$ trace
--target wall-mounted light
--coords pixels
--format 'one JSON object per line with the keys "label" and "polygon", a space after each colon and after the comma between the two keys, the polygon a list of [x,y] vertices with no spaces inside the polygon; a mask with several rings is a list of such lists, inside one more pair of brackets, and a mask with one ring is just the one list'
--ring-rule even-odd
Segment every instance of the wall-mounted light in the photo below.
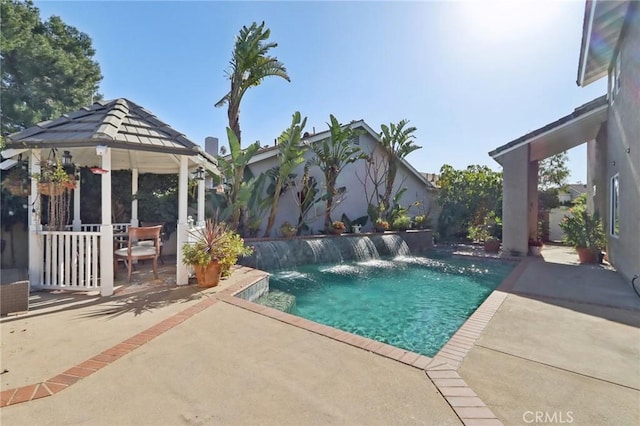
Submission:
{"label": "wall-mounted light", "polygon": [[616,164],[615,160],[614,162],[613,160],[611,163],[612,166],[615,166]]}
{"label": "wall-mounted light", "polygon": [[62,157],[61,155],[61,163],[63,167],[73,167],[72,156],[68,150],[66,150],[63,153]]}
{"label": "wall-mounted light", "polygon": [[194,173],[194,178],[197,180],[204,180],[205,178],[205,171],[203,167],[201,166],[199,167],[198,167]]}
{"label": "wall-mounted light", "polygon": [[96,146],[96,154],[99,156],[104,156],[107,150],[107,146],[103,145],[100,145]]}
{"label": "wall-mounted light", "polygon": [[630,147],[627,147],[625,151],[627,152],[625,153],[630,153]]}

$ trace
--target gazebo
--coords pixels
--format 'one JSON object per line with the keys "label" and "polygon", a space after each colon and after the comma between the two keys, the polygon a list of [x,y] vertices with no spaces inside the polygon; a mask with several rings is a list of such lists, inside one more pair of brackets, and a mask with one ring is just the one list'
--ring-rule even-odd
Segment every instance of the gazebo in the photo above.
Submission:
{"label": "gazebo", "polygon": [[[140,173],[178,174],[178,207],[176,284],[188,285],[188,269],[182,262],[181,247],[188,239],[188,178],[191,173],[207,170],[219,176],[216,159],[194,143],[142,107],[127,99],[102,101],[52,120],[43,122],[7,137],[6,148],[2,153],[5,167],[20,157],[27,157],[30,176],[41,173],[41,164],[51,153],[73,159],[74,165],[92,167],[101,174],[101,224],[82,224],[80,217],[80,199],[79,180],[73,192],[73,221],[69,230],[55,231],[43,229],[39,216],[41,200],[38,191],[38,181],[32,176],[28,215],[29,261],[28,265],[29,281],[32,289],[99,290],[104,297],[113,294],[114,270],[113,265],[114,225],[120,233],[130,226],[138,226],[138,201],[133,197],[130,223],[113,225],[112,220],[112,199],[111,170],[132,170],[132,195],[138,192],[138,177]],[[198,181],[197,212],[197,225],[204,225],[205,189],[204,179]]]}

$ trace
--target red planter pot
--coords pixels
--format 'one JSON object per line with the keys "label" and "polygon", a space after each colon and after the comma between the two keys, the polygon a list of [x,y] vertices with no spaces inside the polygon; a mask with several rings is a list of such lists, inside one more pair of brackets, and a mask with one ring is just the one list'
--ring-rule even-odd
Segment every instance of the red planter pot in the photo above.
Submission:
{"label": "red planter pot", "polygon": [[194,265],[194,269],[196,276],[197,282],[199,287],[214,287],[218,285],[220,280],[221,272],[221,267],[220,263],[216,260],[211,262],[206,266]]}
{"label": "red planter pot", "polygon": [[590,248],[578,247],[576,250],[578,254],[580,264],[590,264],[597,263],[599,259],[599,252],[596,250]]}

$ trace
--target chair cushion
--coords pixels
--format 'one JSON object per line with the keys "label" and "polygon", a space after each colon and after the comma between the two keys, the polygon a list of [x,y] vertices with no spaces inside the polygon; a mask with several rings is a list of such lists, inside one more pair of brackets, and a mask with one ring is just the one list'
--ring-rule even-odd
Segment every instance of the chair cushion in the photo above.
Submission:
{"label": "chair cushion", "polygon": [[[131,247],[131,257],[142,256],[153,256],[157,253],[155,247],[151,246],[140,245],[136,245]],[[117,250],[113,253],[117,256],[128,257],[128,248],[126,247]]]}
{"label": "chair cushion", "polygon": [[[139,241],[135,244],[138,246],[154,246],[154,241],[152,240],[145,240],[143,241]],[[162,246],[162,242],[161,240],[159,245]]]}

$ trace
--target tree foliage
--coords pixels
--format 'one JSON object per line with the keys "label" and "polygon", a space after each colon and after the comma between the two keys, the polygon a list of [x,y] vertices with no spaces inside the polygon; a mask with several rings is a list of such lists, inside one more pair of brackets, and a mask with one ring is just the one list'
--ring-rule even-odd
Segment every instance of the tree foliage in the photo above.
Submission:
{"label": "tree foliage", "polygon": [[358,132],[349,126],[342,126],[334,115],[330,115],[330,123],[328,123],[330,133],[330,137],[321,141],[314,143],[311,148],[315,155],[308,163],[312,166],[318,166],[324,174],[326,189],[324,197],[326,201],[324,223],[325,232],[331,229],[331,219],[330,214],[334,207],[334,198],[340,193],[336,187],[337,179],[344,167],[366,157],[358,145],[351,144],[354,137],[358,135]]}
{"label": "tree foliage", "polygon": [[97,93],[99,83],[102,77],[99,65],[93,58],[95,54],[90,37],[65,23],[57,16],[52,16],[46,21],[42,21],[38,10],[31,1],[1,0],[2,29],[0,41],[1,45],[2,93],[1,101],[2,117],[1,130],[3,135],[22,130],[38,122],[56,117],[60,115],[88,104]]}
{"label": "tree foliage", "polygon": [[266,28],[263,21],[259,26],[255,21],[250,27],[243,26],[236,38],[227,74],[231,86],[229,91],[214,105],[218,108],[228,104],[228,124],[241,145],[241,133],[239,120],[240,104],[244,95],[249,88],[260,85],[265,78],[271,76],[280,77],[290,82],[285,66],[275,57],[269,56],[269,51],[277,46],[276,42],[267,42],[270,35],[270,29]]}
{"label": "tree foliage", "polygon": [[498,219],[502,217],[502,173],[493,171],[486,166],[474,165],[469,166],[464,170],[455,170],[451,165],[443,165],[440,171],[438,202],[442,209],[438,224],[440,235],[445,238],[452,236],[462,237],[466,235],[469,227],[483,223],[492,212]]}
{"label": "tree foliage", "polygon": [[566,185],[570,172],[567,166],[568,156],[566,152],[560,153],[544,159],[539,162],[538,179],[538,183],[539,189],[545,191],[551,188],[559,189]]}

